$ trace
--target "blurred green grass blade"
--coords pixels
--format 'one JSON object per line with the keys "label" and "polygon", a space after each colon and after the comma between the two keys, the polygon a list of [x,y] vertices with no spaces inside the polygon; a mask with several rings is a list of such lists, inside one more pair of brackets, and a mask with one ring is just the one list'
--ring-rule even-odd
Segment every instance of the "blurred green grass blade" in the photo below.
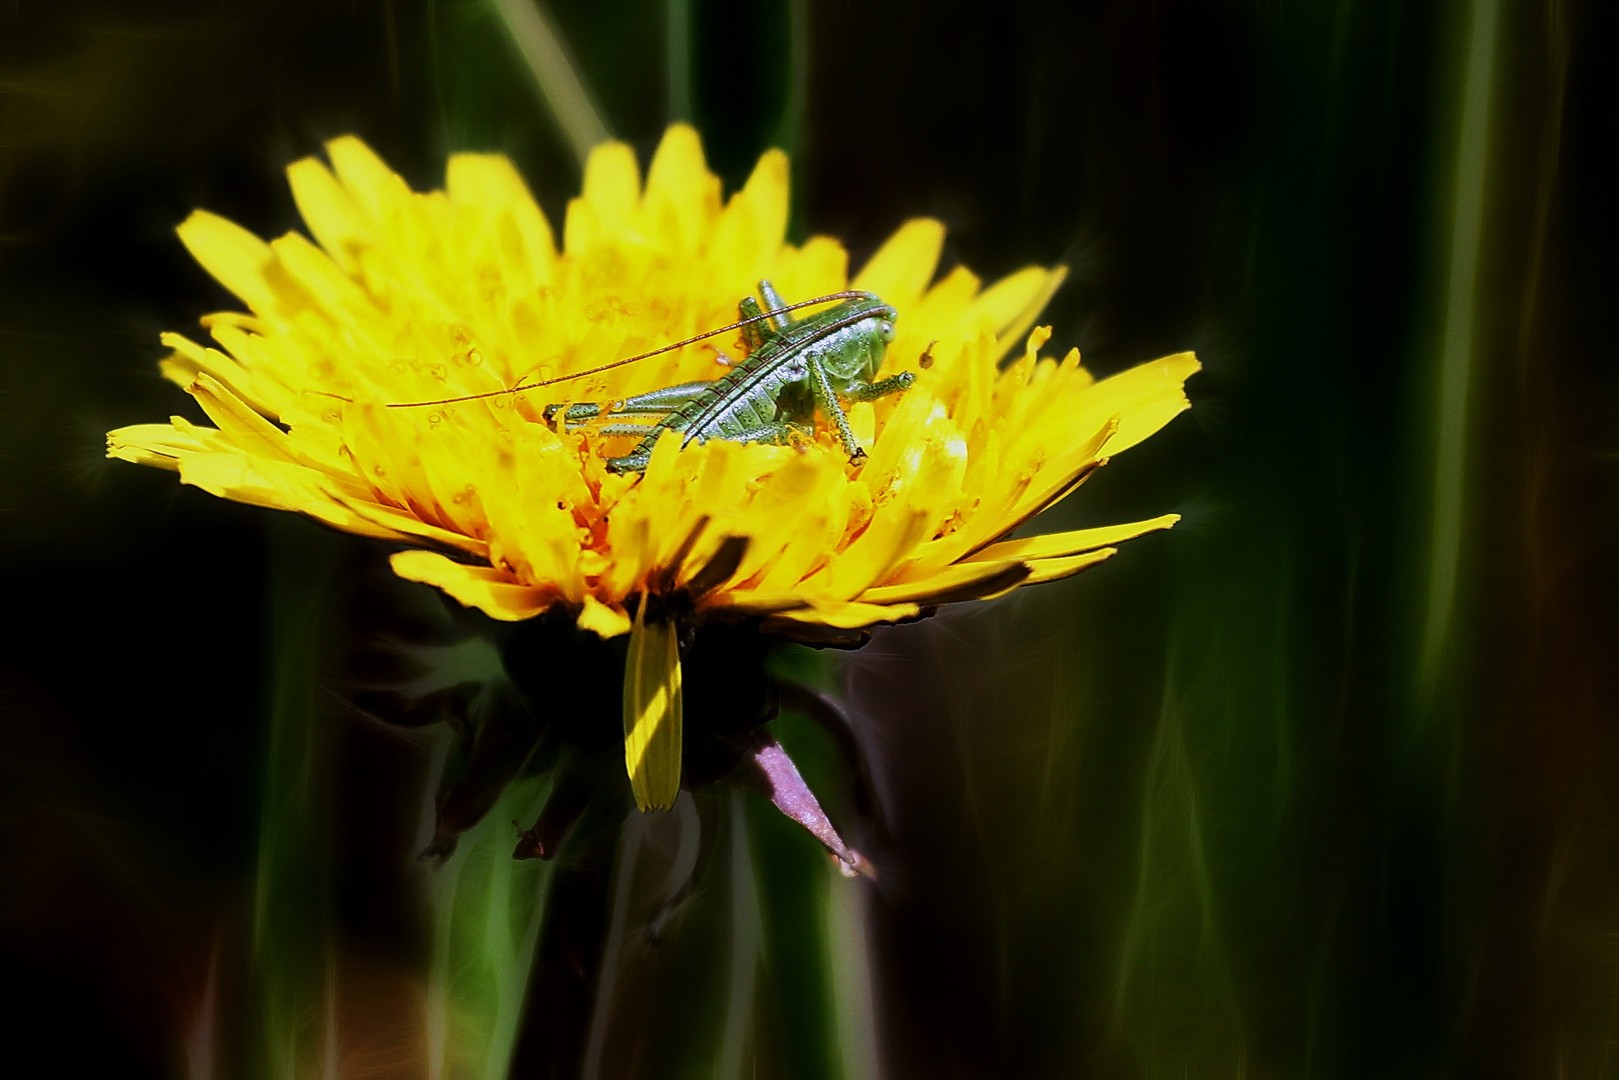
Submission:
{"label": "blurred green grass blade", "polygon": [[[254,1067],[242,1074],[280,1079],[342,1076],[338,1023],[338,954],[331,924],[330,836],[334,810],[330,771],[336,750],[334,718],[318,706],[322,659],[338,631],[329,592],[336,547],[298,521],[272,525],[272,679],[253,937],[257,1036]],[[545,908],[549,863],[512,860],[513,820],[533,820],[549,788],[548,780],[528,779],[512,784],[489,814],[462,837],[455,856],[428,876],[432,923],[432,952],[424,1017],[428,1077],[505,1080],[523,1018],[524,1000]]]}
{"label": "blurred green grass blade", "polygon": [[783,88],[781,112],[775,128],[774,144],[787,151],[795,162],[807,107],[811,32],[808,0],[786,0],[787,48],[783,66]]}
{"label": "blurred green grass blade", "polygon": [[[601,949],[601,963],[579,1077],[585,1080],[640,1074],[713,1080],[751,1075],[752,1000],[757,966],[757,902],[736,875],[752,869],[737,870],[734,825],[714,832],[715,815],[698,810],[699,799],[683,791],[671,812],[633,813],[620,820]],[[699,865],[712,853],[719,857],[707,865],[717,876],[704,875]],[[732,861],[729,884],[717,878],[725,861]],[[729,811],[704,795],[700,799],[711,809],[729,816]],[[725,891],[733,892],[729,905],[721,901]],[[639,1063],[657,1061],[650,1073]]]}
{"label": "blurred green grass blade", "polygon": [[1468,34],[1449,227],[1448,269],[1436,396],[1434,477],[1428,578],[1419,671],[1421,706],[1431,699],[1452,631],[1463,532],[1468,403],[1476,350],[1474,345],[1481,250],[1483,242],[1490,114],[1498,6],[1493,0],[1470,5],[1471,26]]}
{"label": "blurred green grass blade", "polygon": [[299,521],[270,523],[270,646],[272,663],[263,800],[254,905],[253,956],[261,1069],[247,1074],[289,1078],[305,1075],[313,1062],[330,1059],[336,1034],[328,1007],[319,1018],[311,1003],[330,1002],[332,952],[328,837],[331,823],[330,765],[332,754],[330,718],[317,705],[321,657],[332,629],[328,591],[335,546]]}
{"label": "blurred green grass blade", "polygon": [[[829,1075],[861,1080],[882,1077],[872,977],[872,948],[868,933],[868,910],[874,885],[864,878],[850,879],[833,857],[804,843],[809,837],[790,825],[795,835],[787,846],[813,886],[802,930],[806,939],[819,931],[815,960],[824,970],[812,973],[826,997],[819,1014],[811,1018],[800,1038],[804,1044],[818,1034],[824,1041]],[[845,759],[826,732],[804,717],[791,713],[773,726],[778,737],[784,730],[792,741],[791,755],[813,791],[825,802],[829,813],[839,817],[844,837],[855,845],[857,834],[838,805],[848,806],[853,800],[836,796],[851,780]],[[796,646],[773,653],[770,664],[773,677],[839,696],[842,670],[836,658],[821,650]],[[789,822],[777,812],[774,824],[785,825]],[[803,14],[794,4],[794,18]],[[764,811],[775,811],[767,802]]]}
{"label": "blurred green grass blade", "polygon": [[871,966],[872,953],[867,934],[867,910],[872,884],[865,880],[851,880],[833,870],[831,862],[824,860],[822,929],[826,939],[832,1019],[843,1076],[850,1079],[881,1077]]}
{"label": "blurred green grass blade", "polygon": [[1113,992],[1115,1025],[1135,1048],[1143,1076],[1179,1076],[1194,1072],[1211,1075],[1239,1075],[1245,1055],[1242,1017],[1218,904],[1218,887],[1210,868],[1210,824],[1187,725],[1194,711],[1177,687],[1174,651],[1165,666],[1165,687],[1143,783],[1135,889],[1127,912]]}
{"label": "blurred green grass blade", "polygon": [[[608,1052],[610,1030],[616,1014],[621,1011],[619,982],[626,977],[628,943],[635,935],[630,924],[632,905],[644,850],[649,843],[654,829],[663,824],[650,815],[638,813],[626,819],[621,829],[615,857],[608,922],[603,948],[603,958],[595,989],[596,999],[580,1075],[585,1080],[598,1080],[610,1074],[602,1067]],[[683,801],[679,805],[683,811],[688,805]]]}
{"label": "blurred green grass blade", "polygon": [[757,991],[760,950],[760,896],[758,875],[752,853],[745,794],[734,786],[726,795],[726,813],[728,825],[730,913],[730,973],[724,1022],[718,1044],[713,1073],[716,1080],[745,1080],[754,1072],[747,1053],[754,1044],[753,1031],[756,1018],[754,1002]]}
{"label": "blurred green grass blade", "polygon": [[769,976],[763,997],[772,1011],[764,1020],[779,1040],[775,1055],[781,1065],[780,1076],[807,1079],[840,1076],[831,994],[833,981],[825,958],[831,953],[824,938],[825,878],[829,872],[820,859],[806,857],[806,847],[815,842],[804,836],[799,826],[785,818],[766,800],[757,799],[749,806],[756,864],[759,868],[765,968]]}
{"label": "blurred green grass blade", "polygon": [[548,108],[582,166],[591,148],[611,138],[611,134],[577,64],[573,60],[553,21],[539,0],[491,0],[496,12],[532,75],[541,101]]}
{"label": "blurred green grass blade", "polygon": [[[757,866],[767,983],[762,1000],[773,1004],[774,1014],[762,1018],[763,1030],[774,1028],[782,1076],[806,1078],[843,1077],[863,1080],[880,1076],[864,908],[864,891],[872,887],[867,881],[845,879],[813,839],[766,800],[748,792],[754,862]],[[771,725],[812,789],[831,807],[846,802],[834,797],[843,769],[841,757],[824,733],[802,717],[787,712]],[[802,659],[804,673],[827,668],[827,661],[814,655]],[[823,680],[810,680],[810,685],[827,685]]]}
{"label": "blurred green grass blade", "polygon": [[433,902],[434,936],[426,1022],[430,1041],[429,1076],[446,1079],[506,1080],[524,1013],[525,994],[545,913],[551,866],[547,861],[512,859],[513,822],[535,819],[551,786],[546,778],[530,778],[513,783],[485,819],[462,836],[456,852],[428,882]]}

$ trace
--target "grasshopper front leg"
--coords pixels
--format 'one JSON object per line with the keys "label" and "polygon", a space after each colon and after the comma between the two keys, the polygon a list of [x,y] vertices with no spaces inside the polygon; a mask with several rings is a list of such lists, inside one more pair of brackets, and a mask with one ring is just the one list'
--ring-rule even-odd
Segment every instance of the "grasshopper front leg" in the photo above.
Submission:
{"label": "grasshopper front leg", "polygon": [[852,401],[868,401],[907,389],[915,383],[915,373],[905,371],[872,383],[858,381],[850,384],[845,390],[842,396]]}
{"label": "grasshopper front leg", "polygon": [[[859,464],[865,457],[865,452],[855,439],[838,395],[834,390],[824,364],[818,355],[813,353],[805,355],[814,402],[833,420],[851,463]],[[914,373],[906,371],[872,383],[857,380],[847,385],[842,396],[855,401],[867,401],[909,388],[915,381]]]}
{"label": "grasshopper front leg", "polygon": [[811,389],[815,404],[834,422],[841,442],[852,464],[862,462],[866,455],[864,449],[858,444],[820,356],[815,353],[806,353],[805,360]]}

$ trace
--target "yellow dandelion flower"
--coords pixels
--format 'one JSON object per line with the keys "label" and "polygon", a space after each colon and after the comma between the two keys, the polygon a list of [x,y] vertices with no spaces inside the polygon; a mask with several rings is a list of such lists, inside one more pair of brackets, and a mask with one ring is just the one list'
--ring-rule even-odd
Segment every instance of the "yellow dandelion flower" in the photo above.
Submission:
{"label": "yellow dandelion flower", "polygon": [[[1072,351],[1059,360],[1039,356],[1050,331],[1030,328],[1064,271],[1031,266],[987,287],[961,267],[934,281],[944,230],[935,220],[908,221],[851,279],[845,249],[829,237],[786,243],[788,163],[779,151],[766,152],[741,191],[725,199],[692,128],[673,126],[642,179],[630,148],[613,142],[590,155],[581,195],[568,206],[561,241],[505,157],[463,153],[450,158],[444,191],[415,193],[357,138],[343,137],[287,171],[308,231],[267,241],[202,210],[177,230],[191,253],[248,308],[202,319],[212,345],[168,333],[163,373],[195,398],[214,427],[182,420],[121,428],[108,436],[111,457],[177,470],[182,480],[223,498],[302,513],[341,530],[402,543],[393,570],[504,621],[561,609],[602,638],[630,634],[624,697],[626,763],[640,807],[669,807],[681,783],[681,630],[712,620],[756,620],[763,631],[812,639],[920,617],[939,604],[993,596],[1074,573],[1109,558],[1120,541],[1171,525],[1175,517],[1019,539],[1004,539],[1113,455],[1151,435],[1187,405],[1181,385],[1199,365],[1183,353],[1095,382]],[[853,459],[824,414],[814,433],[778,444],[663,436],[640,471],[613,472],[606,462],[636,445],[614,428],[547,421],[548,403],[606,401],[724,374],[709,340],[538,391],[447,401],[594,369],[727,324],[764,279],[790,302],[852,289],[876,294],[898,313],[881,372],[915,372],[908,389],[844,405],[849,431],[866,456]],[[1003,364],[1008,349],[1026,337],[1020,357]]]}

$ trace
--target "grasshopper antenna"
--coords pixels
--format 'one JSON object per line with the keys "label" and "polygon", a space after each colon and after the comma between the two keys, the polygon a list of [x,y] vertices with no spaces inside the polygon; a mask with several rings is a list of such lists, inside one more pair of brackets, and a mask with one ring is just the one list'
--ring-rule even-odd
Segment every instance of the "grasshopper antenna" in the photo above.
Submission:
{"label": "grasshopper antenna", "polygon": [[537,388],[582,378],[634,363],[690,345],[788,312],[837,300],[868,298],[873,294],[860,291],[846,290],[782,306],[637,355],[617,360],[597,367],[503,389],[434,400],[387,404],[387,408],[414,408],[450,404],[525,392]]}

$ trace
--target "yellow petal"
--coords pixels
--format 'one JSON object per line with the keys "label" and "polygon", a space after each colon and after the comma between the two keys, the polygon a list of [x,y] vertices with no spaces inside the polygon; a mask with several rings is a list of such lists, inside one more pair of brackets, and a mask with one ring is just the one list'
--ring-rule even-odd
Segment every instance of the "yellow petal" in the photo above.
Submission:
{"label": "yellow petal", "polygon": [[275,309],[277,291],[269,277],[276,261],[269,245],[248,231],[219,216],[200,210],[192,213],[176,230],[183,244],[203,268],[256,312],[262,313]]}
{"label": "yellow petal", "polygon": [[865,531],[845,551],[831,559],[825,572],[814,579],[818,598],[823,595],[827,600],[839,602],[853,600],[872,585],[884,579],[894,567],[924,536],[928,527],[928,516],[923,510],[891,508],[891,512],[877,515]]}
{"label": "yellow petal", "polygon": [[[965,340],[988,328],[988,317],[972,315],[981,282],[967,267],[956,266],[931,286],[915,304],[903,311],[897,325],[899,336],[890,350],[891,354],[907,351],[908,339],[915,335],[918,339],[918,352],[940,336],[960,335]],[[939,357],[932,354],[932,362],[936,364]]]}
{"label": "yellow petal", "polygon": [[[464,548],[468,538],[435,530],[432,536],[422,535],[423,523],[392,508],[366,503],[353,506],[331,487],[336,479],[293,463],[245,453],[221,431],[193,426],[176,417],[166,438],[155,430],[124,429],[114,435],[142,439],[139,447],[109,440],[109,456],[177,469],[182,482],[217,496],[250,505],[299,512],[332,527],[361,535],[399,541],[418,539]],[[476,557],[487,553],[469,549],[468,553]]]}
{"label": "yellow petal", "polygon": [[895,623],[917,618],[921,613],[921,606],[910,603],[883,605],[860,602],[845,603],[783,612],[771,616],[764,624],[765,630],[783,626],[818,626],[841,630],[857,630],[882,624]]}
{"label": "yellow petal", "polygon": [[501,155],[464,153],[452,156],[447,171],[446,186],[452,202],[479,210],[493,220],[497,229],[510,227],[511,235],[501,237],[502,266],[515,278],[509,283],[513,292],[525,286],[518,274],[541,281],[549,280],[551,265],[556,256],[554,236],[550,225],[521,176],[509,159]]}
{"label": "yellow petal", "polygon": [[1181,518],[1179,514],[1167,514],[1156,518],[1125,524],[1050,534],[994,544],[969,557],[968,563],[1014,560],[1046,559],[1071,555],[1112,545],[1151,532],[1169,528]]}
{"label": "yellow petal", "polygon": [[[343,491],[328,479],[306,510],[304,502],[294,503],[287,508],[302,510],[339,528],[352,529],[351,521],[365,522],[368,526],[387,529],[390,536],[408,538],[443,547],[459,550],[474,558],[489,559],[489,548],[485,541],[446,529],[422,520],[415,514]],[[342,509],[341,520],[328,520],[338,517],[325,507],[327,502]],[[494,571],[503,578],[510,578],[503,571]]]}
{"label": "yellow petal", "polygon": [[[731,198],[717,222],[711,250],[717,264],[736,274],[740,280],[751,283],[772,273],[771,268],[782,245],[787,223],[789,202],[788,182],[789,168],[786,155],[777,150],[768,150],[761,157],[743,189]],[[840,289],[842,282],[831,279],[843,276],[841,267],[835,274],[827,274],[812,285],[798,275],[776,273],[774,283],[790,302]]]}
{"label": "yellow petal", "polygon": [[1066,577],[1105,561],[1117,553],[1117,549],[1112,547],[1065,557],[1032,560],[1029,564],[1030,575],[1024,584],[1031,585],[1038,584]]}
{"label": "yellow petal", "polygon": [[[781,246],[779,235],[774,242],[779,251],[779,257],[769,272],[780,294],[789,301],[798,301],[843,290],[847,287],[848,269],[848,255],[842,245],[827,237],[812,237],[800,248]],[[781,215],[784,229],[786,216],[786,184],[784,172],[781,191]],[[740,251],[745,245],[738,244],[732,247]],[[750,276],[762,276],[762,272]]]}
{"label": "yellow petal", "polygon": [[266,474],[265,462],[237,453],[204,452],[179,456],[176,463],[182,482],[216,496],[251,505],[275,509],[297,509],[295,501],[288,498]]}
{"label": "yellow petal", "polygon": [[412,541],[421,524],[410,517],[384,507],[371,506],[372,514],[358,512],[321,489],[317,480],[301,467],[233,453],[201,453],[182,456],[177,463],[182,482],[223,498],[249,505],[301,513],[320,523],[352,534],[394,541]]}
{"label": "yellow petal", "polygon": [[210,418],[247,453],[283,461],[297,461],[295,453],[290,447],[286,433],[267,420],[230,392],[226,386],[205,373],[200,373],[190,388],[190,392]]}
{"label": "yellow petal", "polygon": [[271,247],[282,268],[322,308],[338,318],[370,308],[369,298],[330,256],[301,235],[294,233],[273,240]]}
{"label": "yellow petal", "polygon": [[626,767],[639,810],[669,810],[674,803],[680,788],[683,729],[683,694],[676,625],[672,622],[648,622],[644,616],[647,605],[644,597],[632,625],[624,682],[623,711]]}
{"label": "yellow petal", "polygon": [[626,233],[635,219],[640,196],[639,172],[633,151],[626,144],[614,142],[595,147],[587,160],[581,197],[570,202],[564,227],[564,247],[571,254],[583,254]]}
{"label": "yellow petal", "polygon": [[580,628],[596,634],[603,639],[610,639],[631,631],[632,623],[629,615],[621,608],[605,604],[592,595],[587,594],[583,599],[582,607],[576,621]]}
{"label": "yellow petal", "polygon": [[932,606],[1000,594],[1023,582],[1029,575],[1028,567],[1017,561],[1000,561],[992,563],[967,563],[950,566],[930,576],[897,584],[872,588],[861,594],[861,601],[877,604],[913,603]]}
{"label": "yellow petal", "polygon": [[1075,419],[1083,431],[1088,420],[1100,420],[1110,414],[1118,416],[1118,429],[1103,449],[1110,456],[1135,445],[1152,435],[1189,406],[1183,387],[1186,380],[1201,368],[1193,353],[1185,352],[1143,364],[1097,383],[1084,393],[1081,416]]}
{"label": "yellow petal", "polygon": [[1023,338],[1067,276],[1067,268],[1060,266],[1050,269],[1034,266],[1025,268],[995,283],[979,297],[973,307],[973,312],[984,320],[984,328],[995,336],[999,347],[993,358],[997,360],[1018,340]]}
{"label": "yellow petal", "polygon": [[933,277],[943,245],[944,226],[934,219],[914,219],[905,223],[871,258],[852,283],[852,288],[874,292],[902,312],[920,297]]}
{"label": "yellow petal", "polygon": [[[1103,425],[1085,438],[1075,441],[1058,459],[1048,462],[1032,477],[1029,485],[1017,494],[1011,506],[995,516],[983,515],[960,534],[964,542],[970,540],[962,550],[970,551],[1016,527],[1032,516],[1064,498],[1107,459],[1099,457],[1102,447],[1116,434],[1116,418],[1111,417]],[[1075,431],[1087,430],[1076,426]]]}
{"label": "yellow petal", "polygon": [[161,362],[160,369],[166,378],[184,388],[190,386],[199,374],[206,373],[224,385],[231,394],[241,399],[257,412],[268,415],[269,410],[264,403],[255,399],[248,388],[252,382],[251,373],[235,359],[217,350],[200,346],[179,334],[167,332],[159,336],[162,343],[174,351],[174,355]]}
{"label": "yellow petal", "polygon": [[499,571],[487,566],[472,566],[456,562],[440,554],[423,550],[396,552],[390,558],[390,564],[396,574],[404,579],[434,586],[466,606],[477,608],[494,619],[505,621],[518,621],[536,616],[549,608],[554,598],[546,589],[516,584]]}
{"label": "yellow petal", "polygon": [[333,259],[348,272],[355,267],[355,252],[370,229],[354,200],[324,163],[314,158],[306,158],[289,165],[287,174],[295,203],[312,236]]}
{"label": "yellow petal", "polygon": [[327,142],[327,151],[337,177],[364,213],[377,225],[388,225],[392,210],[410,199],[409,187],[359,138],[349,134]]}
{"label": "yellow petal", "polygon": [[712,219],[719,211],[720,187],[717,179],[708,171],[698,135],[689,125],[675,124],[667,130],[648,168],[642,209],[643,227],[649,238],[675,256],[695,254]]}
{"label": "yellow petal", "polygon": [[123,427],[109,432],[107,438],[107,457],[113,459],[177,470],[181,454],[199,452],[202,448],[200,442],[179,431],[172,424],[140,424]]}

